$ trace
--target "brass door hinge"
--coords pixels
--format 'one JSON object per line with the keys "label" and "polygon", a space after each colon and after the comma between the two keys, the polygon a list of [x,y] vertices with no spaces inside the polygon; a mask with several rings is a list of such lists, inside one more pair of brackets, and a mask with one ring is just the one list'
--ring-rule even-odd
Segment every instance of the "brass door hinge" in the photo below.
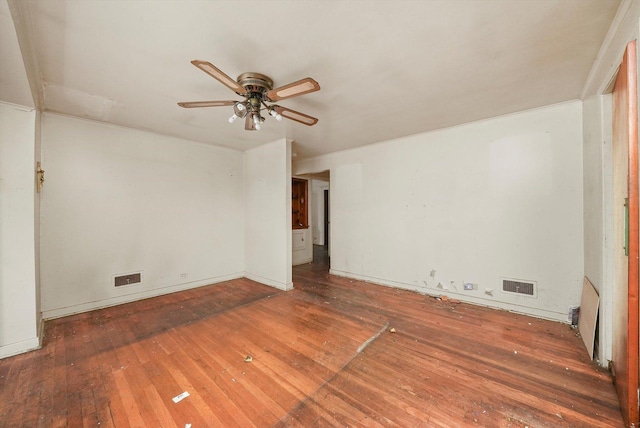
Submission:
{"label": "brass door hinge", "polygon": [[41,162],[37,162],[37,169],[36,174],[37,174],[36,178],[37,190],[38,194],[40,192],[43,186],[45,179],[44,175],[45,171],[43,170],[41,166]]}

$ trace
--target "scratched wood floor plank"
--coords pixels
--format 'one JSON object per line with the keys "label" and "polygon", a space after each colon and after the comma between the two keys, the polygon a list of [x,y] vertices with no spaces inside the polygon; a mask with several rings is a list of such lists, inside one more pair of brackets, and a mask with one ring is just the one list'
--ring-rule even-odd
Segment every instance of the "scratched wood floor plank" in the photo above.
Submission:
{"label": "scratched wood floor plank", "polygon": [[[416,293],[328,275],[326,262],[294,267],[294,290],[285,293],[244,278],[45,322],[43,349],[0,360],[0,427],[110,426],[121,427],[172,426],[273,427],[377,426],[454,427],[479,426],[512,427],[614,427],[623,425],[610,375],[591,363],[576,332],[566,325],[462,303],[444,302]],[[191,395],[176,404],[171,399],[185,389]]]}

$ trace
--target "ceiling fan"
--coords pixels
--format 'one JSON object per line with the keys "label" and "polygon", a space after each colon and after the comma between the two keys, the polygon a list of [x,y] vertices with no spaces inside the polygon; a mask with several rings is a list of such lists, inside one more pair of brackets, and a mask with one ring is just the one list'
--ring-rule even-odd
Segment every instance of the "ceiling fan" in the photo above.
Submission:
{"label": "ceiling fan", "polygon": [[274,88],[272,79],[263,74],[252,72],[242,73],[235,81],[209,62],[194,59],[191,63],[223,84],[245,99],[241,101],[228,100],[216,101],[179,102],[178,105],[185,108],[228,106],[233,106],[234,114],[228,119],[231,124],[239,117],[245,119],[245,130],[260,130],[261,124],[265,119],[261,114],[261,110],[266,110],[269,115],[280,121],[284,117],[312,127],[318,122],[317,118],[271,103],[320,90],[319,84],[313,79],[308,77],[280,87]]}

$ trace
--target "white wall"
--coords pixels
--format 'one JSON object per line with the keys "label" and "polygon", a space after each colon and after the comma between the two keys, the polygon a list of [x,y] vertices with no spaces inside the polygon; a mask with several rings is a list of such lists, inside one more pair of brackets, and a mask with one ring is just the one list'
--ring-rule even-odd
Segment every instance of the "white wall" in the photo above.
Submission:
{"label": "white wall", "polygon": [[36,214],[35,191],[35,158],[36,112],[31,109],[24,109],[16,106],[0,103],[0,358],[39,347],[38,330],[38,318],[36,300],[37,286],[34,218]]}
{"label": "white wall", "polygon": [[[78,119],[44,113],[42,132],[43,166],[46,172],[46,182],[41,195],[41,266],[42,308],[45,318],[55,317],[221,281],[242,276],[244,271],[244,247],[243,156],[241,152],[209,146],[180,139]],[[115,288],[113,276],[142,271],[142,283]]]}
{"label": "white wall", "polygon": [[584,222],[585,232],[585,275],[589,278],[596,288],[600,290],[603,280],[603,266],[599,259],[604,247],[604,214],[603,209],[604,181],[605,179],[602,161],[605,150],[611,151],[611,139],[603,136],[603,112],[602,97],[591,97],[583,103],[583,116],[596,119],[583,122],[584,141],[591,142],[584,145],[584,210],[586,214]]}
{"label": "white wall", "polygon": [[[567,322],[569,307],[579,305],[583,274],[582,127],[580,102],[576,101],[400,139],[301,161],[293,165],[295,174],[331,169],[332,273],[433,294],[446,294],[468,301]],[[535,281],[538,287],[537,299],[501,292],[501,277]],[[463,282],[478,284],[478,290],[463,291]],[[439,282],[446,290],[436,288]],[[493,290],[493,297],[484,293]]]}
{"label": "white wall", "polygon": [[611,96],[592,96],[583,102],[584,154],[584,233],[585,275],[598,291],[600,299],[598,359],[604,367],[611,358],[612,344],[613,308],[612,290],[613,278],[613,222],[612,133]]}
{"label": "white wall", "polygon": [[[34,178],[36,182],[34,190],[34,229],[35,233],[34,242],[35,264],[36,299],[36,310],[37,324],[39,328],[38,336],[42,341],[44,324],[42,320],[40,269],[41,262],[40,251],[40,193],[37,192],[37,174]],[[41,146],[41,140],[42,116],[41,112],[36,111],[35,134],[35,145],[34,150],[36,167],[33,171],[37,171],[37,162],[41,162],[41,157],[42,153]]]}
{"label": "white wall", "polygon": [[244,184],[246,217],[245,226],[245,277],[286,291],[293,287],[292,280],[291,195],[291,142],[282,139],[244,152]]}

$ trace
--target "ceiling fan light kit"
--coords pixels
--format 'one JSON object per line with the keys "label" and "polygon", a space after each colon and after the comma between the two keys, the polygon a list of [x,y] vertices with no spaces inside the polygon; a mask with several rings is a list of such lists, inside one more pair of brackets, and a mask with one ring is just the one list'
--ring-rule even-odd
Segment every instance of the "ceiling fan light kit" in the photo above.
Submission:
{"label": "ceiling fan light kit", "polygon": [[222,106],[233,106],[234,114],[227,120],[232,123],[239,118],[245,119],[245,130],[260,130],[265,119],[260,112],[264,110],[278,121],[281,121],[283,117],[312,127],[318,122],[317,118],[274,104],[267,104],[277,101],[302,95],[320,90],[319,84],[313,79],[308,77],[274,89],[272,79],[263,74],[252,72],[242,73],[235,81],[209,62],[193,59],[192,64],[211,76],[232,90],[237,94],[244,97],[243,101],[226,100],[222,101],[209,101],[179,102],[178,105],[184,108],[215,107]]}

